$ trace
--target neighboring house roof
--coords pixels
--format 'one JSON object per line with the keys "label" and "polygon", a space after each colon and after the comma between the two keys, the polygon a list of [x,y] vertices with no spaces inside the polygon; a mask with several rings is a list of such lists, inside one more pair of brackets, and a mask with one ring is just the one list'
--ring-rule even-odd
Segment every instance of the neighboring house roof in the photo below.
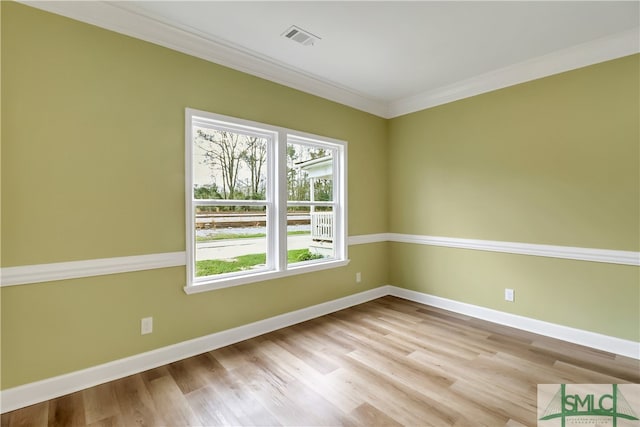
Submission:
{"label": "neighboring house roof", "polygon": [[296,163],[296,167],[308,172],[310,178],[323,179],[328,179],[332,177],[333,173],[333,156],[326,156],[324,157],[318,158]]}

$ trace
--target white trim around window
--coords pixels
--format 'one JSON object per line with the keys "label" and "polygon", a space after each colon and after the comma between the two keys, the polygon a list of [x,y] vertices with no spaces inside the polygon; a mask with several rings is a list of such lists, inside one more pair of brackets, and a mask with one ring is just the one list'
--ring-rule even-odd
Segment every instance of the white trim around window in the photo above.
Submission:
{"label": "white trim around window", "polygon": [[[347,142],[280,127],[188,108],[185,112],[185,154],[186,244],[187,282],[185,292],[190,294],[348,265],[347,244]],[[241,271],[226,272],[217,268],[204,272],[201,261],[223,263],[236,262],[238,250],[243,244],[230,237],[224,243],[235,247],[225,255],[225,249],[213,249],[224,246],[212,241],[203,249],[201,232],[206,231],[213,237],[218,230],[201,230],[216,227],[208,222],[224,224],[232,215],[250,217],[255,212],[256,224],[260,223],[260,247],[247,255],[263,252],[263,259]],[[325,235],[317,238],[313,234],[313,221],[309,226],[309,247],[304,257],[291,261],[289,252],[303,249],[288,247],[292,233],[288,233],[289,215],[299,221],[298,216],[311,216],[323,213]],[[231,145],[231,139],[240,141],[232,156],[239,164],[246,163],[243,169],[225,167],[238,176],[237,183],[230,184],[223,165],[222,153]],[[316,201],[315,196],[313,172],[323,179],[322,196]],[[250,156],[248,147],[257,142],[260,147],[260,168],[256,167],[255,151]],[[203,163],[210,168],[210,176],[203,172]],[[290,209],[301,209],[304,214],[298,215]],[[297,190],[294,198],[292,187],[295,181]],[[195,194],[199,186],[207,191]]]}

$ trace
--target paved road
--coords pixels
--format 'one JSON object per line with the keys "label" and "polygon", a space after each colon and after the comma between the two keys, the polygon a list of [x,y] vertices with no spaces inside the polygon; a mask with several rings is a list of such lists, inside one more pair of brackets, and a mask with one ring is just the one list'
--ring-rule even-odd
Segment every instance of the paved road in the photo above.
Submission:
{"label": "paved road", "polygon": [[[250,254],[262,253],[266,253],[266,238],[244,238],[242,239],[230,239],[199,243],[196,244],[196,261],[211,259],[232,259],[238,256]],[[308,248],[312,241],[310,236],[306,235],[293,235],[288,237],[288,250]]]}

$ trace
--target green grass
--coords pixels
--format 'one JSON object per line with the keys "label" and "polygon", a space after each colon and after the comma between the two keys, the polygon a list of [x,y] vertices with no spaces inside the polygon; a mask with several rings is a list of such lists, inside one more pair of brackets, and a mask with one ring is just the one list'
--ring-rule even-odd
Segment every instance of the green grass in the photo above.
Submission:
{"label": "green grass", "polygon": [[[222,274],[247,270],[255,266],[266,263],[266,254],[249,254],[236,257],[233,261],[221,260],[202,260],[196,262],[196,277]],[[288,251],[288,262],[292,263],[309,260],[323,258],[321,255],[313,254],[307,249],[298,249]]]}
{"label": "green grass", "polygon": [[[205,236],[196,236],[196,242],[206,242],[219,240],[234,239],[251,238],[255,238],[266,237],[265,233],[244,234],[230,233],[220,233],[215,235]],[[310,235],[310,231],[289,231],[286,235]]]}

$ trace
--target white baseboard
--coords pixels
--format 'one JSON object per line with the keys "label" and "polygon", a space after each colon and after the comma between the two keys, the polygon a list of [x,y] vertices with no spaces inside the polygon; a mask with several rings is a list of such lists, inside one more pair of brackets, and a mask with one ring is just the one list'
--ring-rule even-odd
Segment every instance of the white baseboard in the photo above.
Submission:
{"label": "white baseboard", "polygon": [[273,331],[375,299],[389,294],[388,286],[382,286],[377,288],[280,315],[252,323],[136,355],[78,371],[0,391],[0,414],[81,390],[90,387],[137,373],[229,345]]}
{"label": "white baseboard", "polygon": [[504,312],[453,300],[393,286],[389,286],[389,294],[401,298],[481,319],[522,330],[601,350],[633,358],[640,359],[640,343],[552,323]]}
{"label": "white baseboard", "polygon": [[78,371],[0,391],[0,413],[4,413],[147,370],[232,344],[279,329],[385,296],[390,295],[512,327],[630,357],[640,359],[640,343],[550,323],[405,289],[387,285],[366,291],[223,331]]}

